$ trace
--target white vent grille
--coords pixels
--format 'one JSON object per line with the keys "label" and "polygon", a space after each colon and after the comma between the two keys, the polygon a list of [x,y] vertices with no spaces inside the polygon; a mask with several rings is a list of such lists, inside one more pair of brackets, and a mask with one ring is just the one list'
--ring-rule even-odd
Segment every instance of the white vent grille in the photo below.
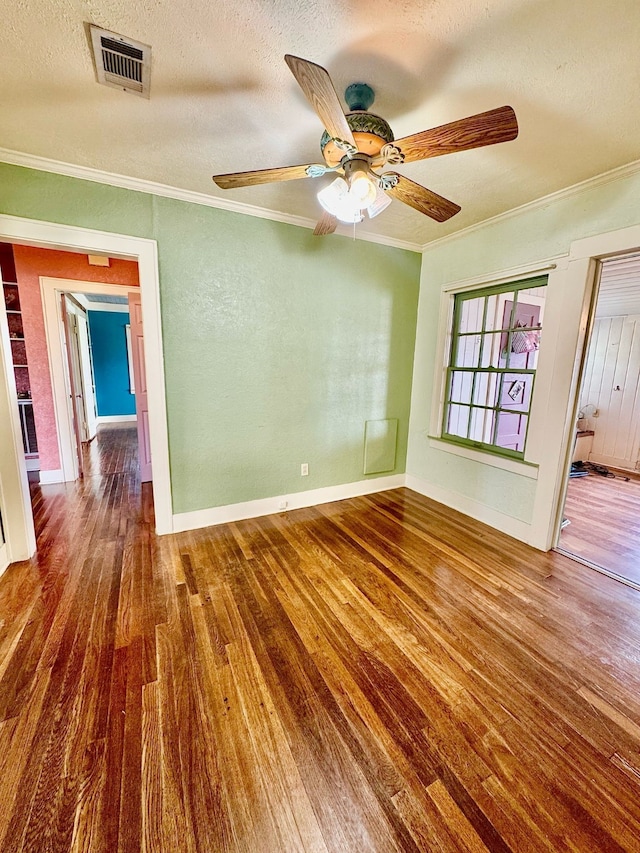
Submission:
{"label": "white vent grille", "polygon": [[94,26],[90,24],[91,38],[98,82],[116,88],[149,98],[150,86],[150,69],[151,47],[146,45]]}

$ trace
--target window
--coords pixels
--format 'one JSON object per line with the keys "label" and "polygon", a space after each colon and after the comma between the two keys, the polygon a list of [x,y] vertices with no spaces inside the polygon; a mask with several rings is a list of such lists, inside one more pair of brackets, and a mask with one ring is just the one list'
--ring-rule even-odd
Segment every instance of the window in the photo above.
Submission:
{"label": "window", "polygon": [[514,458],[523,459],[529,421],[542,324],[547,280],[546,276],[499,286],[455,294],[450,356],[447,368],[442,439]]}

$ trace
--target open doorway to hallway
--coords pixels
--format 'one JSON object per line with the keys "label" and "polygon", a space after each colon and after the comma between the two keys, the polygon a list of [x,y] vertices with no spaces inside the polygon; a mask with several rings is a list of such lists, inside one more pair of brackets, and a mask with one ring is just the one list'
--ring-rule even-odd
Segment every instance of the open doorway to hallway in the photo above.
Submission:
{"label": "open doorway to hallway", "polygon": [[[114,431],[110,444],[120,436],[130,450],[132,433],[136,446],[137,426],[141,421],[148,434],[141,440],[138,469],[143,481],[151,480],[149,425],[137,261],[0,242],[0,266],[2,270],[2,293],[9,339],[2,344],[13,390],[9,389],[19,419],[24,459],[31,484],[40,483],[45,487],[81,477],[88,447],[100,429],[117,424],[126,428]],[[141,407],[145,417],[136,416]]]}
{"label": "open doorway to hallway", "polygon": [[[131,290],[123,296],[98,292],[56,291],[60,297],[62,321],[59,325],[64,344],[63,364],[66,383],[63,394],[68,392],[79,476],[83,471],[83,446],[93,440],[101,426],[127,423],[135,425],[139,439],[138,461],[140,478],[144,482],[151,481],[151,464],[148,437],[148,407],[146,403],[146,379],[139,294]],[[56,404],[62,409],[64,402],[61,398]],[[54,385],[54,397],[60,392]],[[53,281],[54,288],[60,282]]]}
{"label": "open doorway to hallway", "polygon": [[[72,480],[82,473],[80,443],[92,440],[99,423],[136,419],[137,404],[147,410],[141,395],[145,390],[144,348],[140,344],[132,346],[142,334],[137,262],[31,246],[2,243],[0,249],[11,349],[28,469],[39,471],[43,484]],[[132,336],[129,299],[135,316]],[[140,379],[137,393],[133,375],[137,370]],[[144,463],[147,469],[150,455],[146,453]],[[146,470],[146,479],[150,479],[151,470]]]}
{"label": "open doorway to hallway", "polygon": [[[82,254],[92,253],[118,260],[131,260],[137,263],[145,333],[143,346],[146,368],[150,454],[153,459],[152,490],[156,533],[161,534],[172,532],[173,524],[164,366],[164,354],[160,307],[158,248],[155,240],[141,237],[7,215],[0,213],[0,241],[14,245],[34,246]],[[6,311],[2,300],[0,304],[0,500],[6,544],[10,562],[28,559],[36,552],[36,542],[24,451],[18,415],[17,397]]]}
{"label": "open doorway to hallway", "polygon": [[580,391],[576,435],[558,549],[596,568],[640,588],[640,254],[634,253],[603,261]]}

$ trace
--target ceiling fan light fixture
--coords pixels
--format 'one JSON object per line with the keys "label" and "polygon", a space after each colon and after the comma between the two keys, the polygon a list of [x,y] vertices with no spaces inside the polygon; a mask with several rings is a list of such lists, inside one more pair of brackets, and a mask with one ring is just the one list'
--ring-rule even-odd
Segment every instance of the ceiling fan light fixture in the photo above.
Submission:
{"label": "ceiling fan light fixture", "polygon": [[344,164],[345,175],[349,189],[349,194],[355,202],[359,204],[362,211],[375,202],[378,187],[377,182],[370,170],[368,162],[360,157],[357,156]]}
{"label": "ceiling fan light fixture", "polygon": [[336,208],[346,196],[348,192],[348,186],[344,178],[338,176],[332,182],[317,193],[318,200],[324,209],[330,213],[334,213],[334,208]]}
{"label": "ceiling fan light fixture", "polygon": [[369,218],[373,218],[385,210],[391,203],[392,199],[385,191],[378,187],[374,201],[368,206],[367,211]]}
{"label": "ceiling fan light fixture", "polygon": [[317,198],[323,208],[342,222],[351,224],[360,222],[364,219],[362,211],[364,205],[355,198],[351,192],[346,180],[338,176],[332,183],[318,192]]}
{"label": "ceiling fan light fixture", "polygon": [[357,171],[351,177],[349,189],[349,193],[355,202],[359,203],[361,208],[367,208],[375,202],[377,191],[377,186],[369,175],[364,171]]}

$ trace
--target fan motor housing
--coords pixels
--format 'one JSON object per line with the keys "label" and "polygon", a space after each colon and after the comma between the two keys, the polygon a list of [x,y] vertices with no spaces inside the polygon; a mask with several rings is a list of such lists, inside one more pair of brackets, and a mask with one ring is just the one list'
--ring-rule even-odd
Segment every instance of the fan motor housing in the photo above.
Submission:
{"label": "fan motor housing", "polygon": [[[388,122],[379,116],[364,110],[358,110],[345,114],[349,126],[352,131],[358,151],[371,157],[377,156],[384,145],[394,140],[394,135]],[[326,130],[321,139],[320,146],[323,157],[328,166],[333,167],[338,165],[344,157],[344,151],[336,146]]]}

